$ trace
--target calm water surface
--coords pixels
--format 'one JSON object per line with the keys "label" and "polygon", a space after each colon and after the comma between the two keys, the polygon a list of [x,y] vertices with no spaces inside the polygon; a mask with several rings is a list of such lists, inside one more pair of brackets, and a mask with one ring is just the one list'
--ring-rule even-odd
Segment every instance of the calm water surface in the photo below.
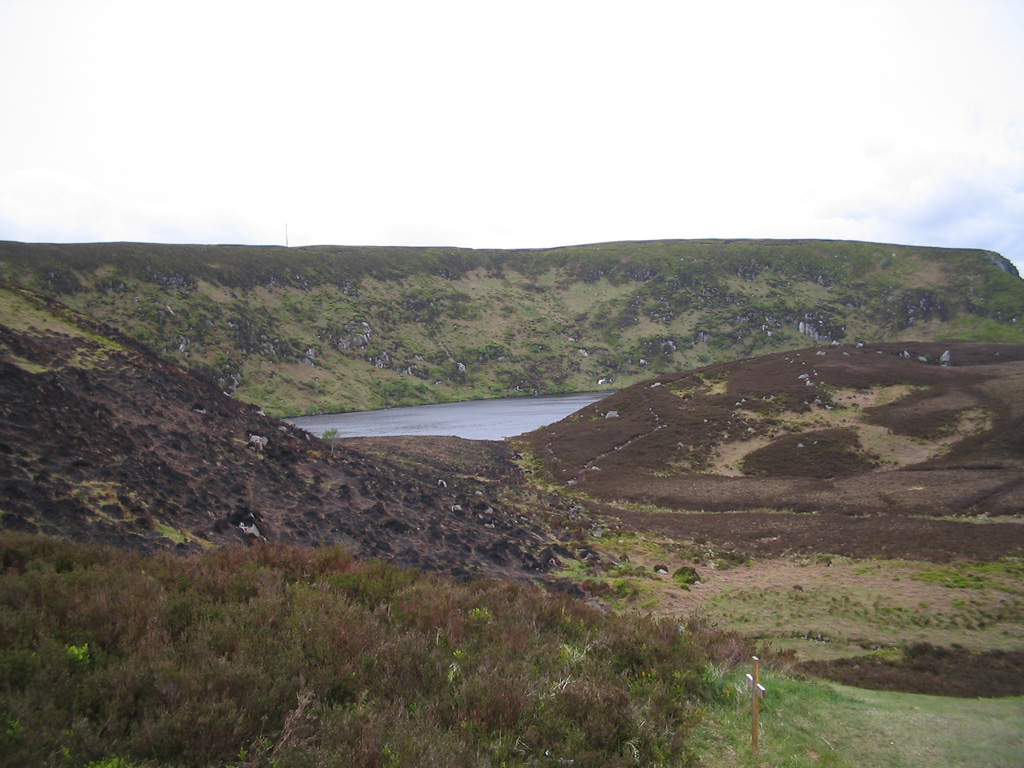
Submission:
{"label": "calm water surface", "polygon": [[608,396],[610,392],[511,398],[395,408],[383,410],[291,418],[287,420],[296,426],[319,436],[329,429],[338,429],[338,437],[417,435],[451,435],[471,439],[498,440],[517,435],[557,421],[590,404]]}

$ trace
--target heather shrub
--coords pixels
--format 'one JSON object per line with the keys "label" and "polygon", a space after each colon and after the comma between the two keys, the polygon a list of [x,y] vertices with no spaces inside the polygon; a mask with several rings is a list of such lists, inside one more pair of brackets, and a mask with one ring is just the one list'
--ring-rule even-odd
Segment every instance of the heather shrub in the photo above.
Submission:
{"label": "heather shrub", "polygon": [[764,476],[793,476],[823,478],[842,477],[868,471],[876,466],[876,457],[865,452],[855,431],[849,427],[806,432],[782,437],[765,446],[747,454],[742,463],[744,474]]}
{"label": "heather shrub", "polygon": [[304,550],[269,545],[209,552],[188,557],[133,555],[3,535],[0,540],[5,565],[0,577],[0,748],[8,765],[141,766],[280,765],[417,766],[548,765],[571,759],[575,766],[680,763],[700,700],[707,648],[675,622],[606,614],[568,597],[548,594],[538,586],[495,581],[462,584],[374,562],[360,563],[340,549]]}

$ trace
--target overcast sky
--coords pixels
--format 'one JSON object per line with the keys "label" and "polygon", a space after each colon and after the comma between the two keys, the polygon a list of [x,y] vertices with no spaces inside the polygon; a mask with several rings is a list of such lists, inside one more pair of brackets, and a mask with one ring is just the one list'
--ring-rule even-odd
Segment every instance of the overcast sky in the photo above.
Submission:
{"label": "overcast sky", "polygon": [[52,242],[135,240],[158,242],[284,244],[287,224],[289,244],[369,244],[540,247],[629,239],[729,237],[836,238],[997,250],[1024,268],[1024,0],[769,0],[701,2],[475,0],[226,2],[221,0],[0,0],[0,239]]}

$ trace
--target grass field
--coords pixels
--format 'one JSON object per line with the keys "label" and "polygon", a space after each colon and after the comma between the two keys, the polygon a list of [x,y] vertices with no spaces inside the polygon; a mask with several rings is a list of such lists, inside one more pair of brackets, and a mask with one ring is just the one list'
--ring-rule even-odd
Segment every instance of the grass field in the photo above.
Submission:
{"label": "grass field", "polygon": [[[936,564],[887,560],[858,560],[825,555],[754,561],[706,544],[606,531],[586,543],[612,557],[602,565],[574,565],[565,575],[588,583],[619,610],[645,614],[700,615],[724,630],[755,638],[766,654],[780,656],[780,669],[763,669],[762,680],[770,692],[762,704],[759,754],[751,752],[751,703],[744,675],[752,670],[749,662],[721,672],[711,705],[697,734],[699,765],[703,768],[734,766],[876,766],[889,768],[1004,767],[1024,765],[1024,697],[971,699],[866,690],[793,676],[786,662],[871,654],[896,658],[909,643],[924,642],[981,651],[989,649],[1020,650],[1024,645],[1024,597],[1017,558],[988,563]],[[701,583],[684,586],[673,574],[686,566],[696,570]]]}
{"label": "grass field", "polygon": [[802,681],[766,672],[761,678],[769,692],[761,704],[758,754],[752,754],[751,701],[743,683],[745,669],[741,668],[722,682],[724,693],[697,732],[700,768],[751,766],[798,768],[817,766],[872,768],[952,768],[956,767],[1017,768],[1024,763],[1024,697],[993,699],[967,699],[872,691],[817,682]]}
{"label": "grass field", "polygon": [[[725,629],[772,643],[774,647],[795,652],[800,660],[823,659],[877,652],[884,653],[916,641],[948,646],[956,644],[975,651],[990,649],[1018,650],[1024,647],[1024,589],[1020,584],[1024,565],[1016,557],[988,563],[933,564],[919,561],[863,560],[826,555],[754,560],[706,544],[615,532],[590,541],[591,547],[607,552],[614,561],[574,563],[565,576],[608,586],[619,606],[657,614],[703,612]],[[696,569],[700,584],[681,586],[672,575],[684,565]]]}

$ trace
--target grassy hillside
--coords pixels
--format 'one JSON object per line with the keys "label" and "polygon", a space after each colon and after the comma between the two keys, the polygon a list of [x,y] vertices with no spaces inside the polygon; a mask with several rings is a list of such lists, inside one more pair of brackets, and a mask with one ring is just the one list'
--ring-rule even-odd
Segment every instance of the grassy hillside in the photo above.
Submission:
{"label": "grassy hillside", "polygon": [[1015,696],[999,699],[952,699],[947,697],[871,691],[797,680],[768,672],[763,679],[769,692],[761,707],[759,753],[752,755],[750,702],[744,691],[743,671],[737,669],[723,687],[726,694],[711,709],[708,718],[697,731],[700,768],[730,768],[762,766],[857,768],[958,768],[980,765],[990,768],[1015,768],[1020,765],[1022,727],[1020,713],[1024,699]]}
{"label": "grassy hillside", "polygon": [[1005,259],[987,251],[923,248],[853,242],[720,240],[610,243],[543,250],[478,250],[449,248],[181,246],[138,244],[39,245],[0,242],[0,279],[31,287],[121,329],[163,354],[213,378],[222,388],[279,416],[362,409],[392,405],[618,387],[661,373],[773,351],[840,341],[957,339],[1024,342],[1024,284]]}

